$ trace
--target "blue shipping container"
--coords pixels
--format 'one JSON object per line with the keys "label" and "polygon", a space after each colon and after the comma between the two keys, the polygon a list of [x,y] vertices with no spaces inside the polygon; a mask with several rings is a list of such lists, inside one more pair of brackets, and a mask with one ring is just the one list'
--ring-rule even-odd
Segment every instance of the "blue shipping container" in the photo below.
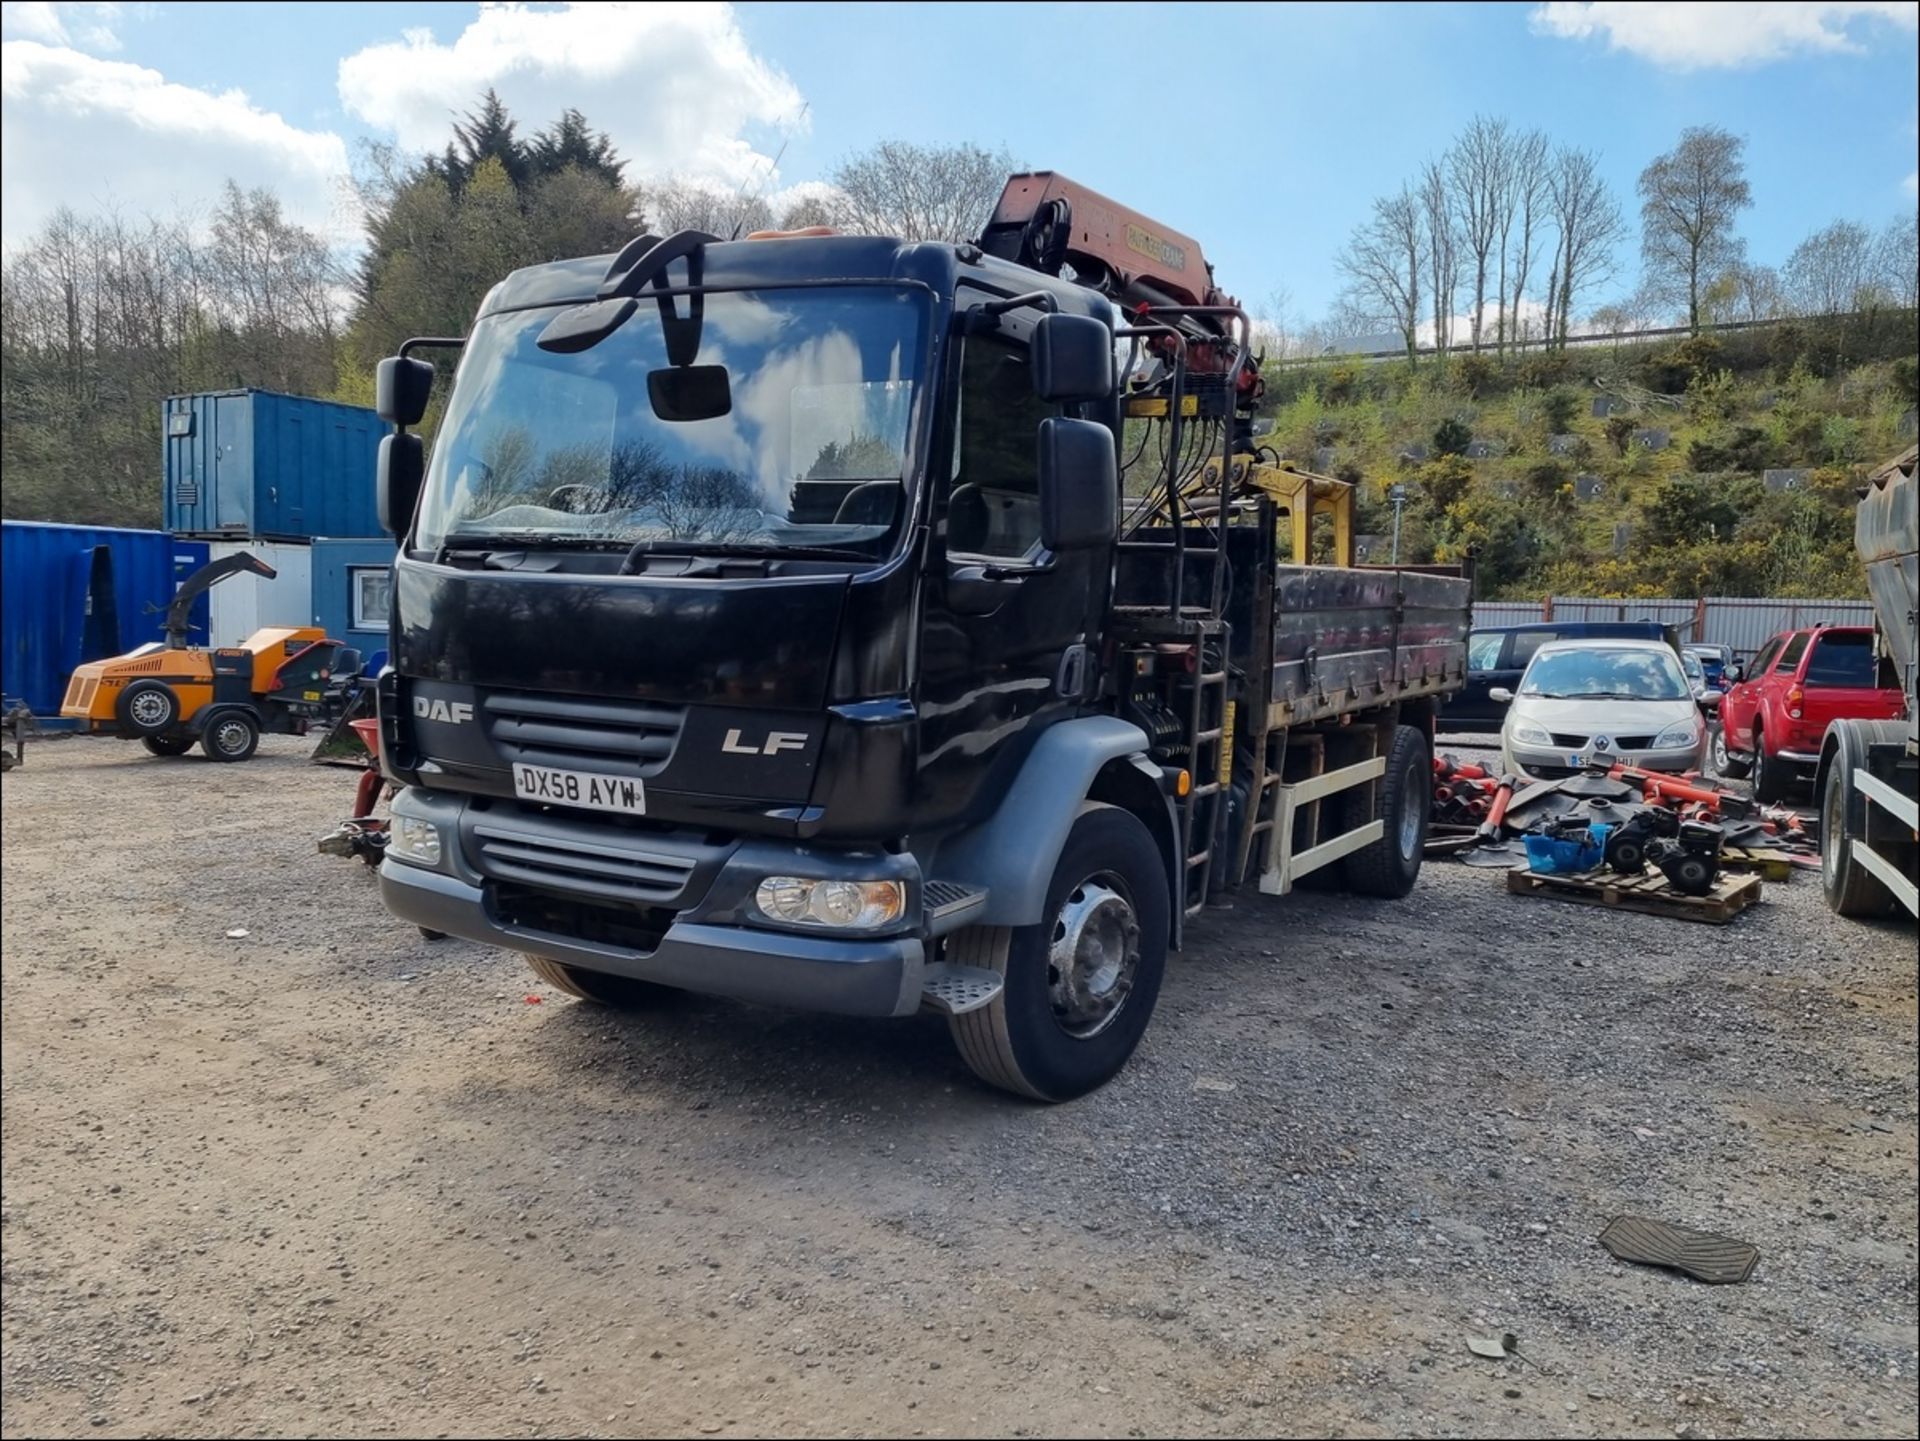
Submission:
{"label": "blue shipping container", "polygon": [[378,540],[344,539],[318,539],[312,544],[311,583],[313,595],[313,624],[324,628],[327,634],[361,650],[369,665],[375,653],[387,650],[391,589],[391,569],[397,546],[389,537]]}
{"label": "blue shipping container", "polygon": [[163,431],[166,526],[174,534],[239,539],[308,539],[319,536],[372,537],[381,535],[375,504],[375,473],[378,445],[388,429],[373,410],[255,389],[174,396],[164,402]]}
{"label": "blue shipping container", "polygon": [[[209,560],[205,542],[179,540],[162,532],[5,521],[0,532],[0,692],[25,701],[37,716],[57,715],[71,673],[80,663],[126,652],[142,644],[164,639],[164,612],[179,583]],[[192,619],[202,636],[208,623],[208,602],[204,594],[193,606]]]}

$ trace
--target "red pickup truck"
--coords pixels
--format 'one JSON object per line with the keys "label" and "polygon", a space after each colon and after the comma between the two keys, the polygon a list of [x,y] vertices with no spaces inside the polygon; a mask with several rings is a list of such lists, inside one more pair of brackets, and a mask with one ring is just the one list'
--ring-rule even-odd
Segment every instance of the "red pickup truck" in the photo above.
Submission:
{"label": "red pickup truck", "polygon": [[1719,723],[1711,739],[1711,762],[1717,773],[1737,778],[1752,773],[1755,798],[1778,802],[1796,780],[1808,779],[1819,762],[1821,744],[1829,723],[1834,720],[1896,718],[1904,714],[1904,697],[1898,684],[1879,685],[1871,626],[1827,626],[1784,632],[1768,641],[1719,703]]}

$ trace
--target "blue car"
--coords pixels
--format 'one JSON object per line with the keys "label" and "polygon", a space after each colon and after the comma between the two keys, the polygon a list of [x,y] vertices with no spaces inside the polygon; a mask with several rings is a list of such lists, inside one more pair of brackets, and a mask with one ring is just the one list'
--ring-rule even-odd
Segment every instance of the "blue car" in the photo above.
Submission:
{"label": "blue car", "polygon": [[1729,673],[1734,663],[1732,647],[1705,643],[1691,643],[1684,646],[1684,652],[1698,658],[1709,686],[1722,692],[1729,690],[1734,682]]}

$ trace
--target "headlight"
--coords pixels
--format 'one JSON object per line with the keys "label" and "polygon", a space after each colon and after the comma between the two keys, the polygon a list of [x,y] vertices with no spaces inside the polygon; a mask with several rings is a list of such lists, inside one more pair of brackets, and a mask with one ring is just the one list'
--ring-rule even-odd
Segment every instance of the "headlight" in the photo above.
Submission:
{"label": "headlight", "polygon": [[1678,723],[1663,730],[1654,740],[1653,749],[1674,749],[1692,747],[1700,737],[1697,722],[1691,720]]}
{"label": "headlight", "polygon": [[1542,727],[1529,723],[1521,722],[1514,725],[1512,731],[1513,740],[1520,743],[1550,747],[1553,743],[1552,735]]}
{"label": "headlight", "polygon": [[782,923],[850,929],[870,929],[888,924],[904,914],[906,888],[898,881],[864,881],[826,880],[774,875],[763,880],[756,889],[755,902],[763,916]]}
{"label": "headlight", "polygon": [[429,821],[415,817],[402,815],[394,817],[389,830],[389,840],[386,853],[423,866],[439,867],[443,852],[439,827]]}

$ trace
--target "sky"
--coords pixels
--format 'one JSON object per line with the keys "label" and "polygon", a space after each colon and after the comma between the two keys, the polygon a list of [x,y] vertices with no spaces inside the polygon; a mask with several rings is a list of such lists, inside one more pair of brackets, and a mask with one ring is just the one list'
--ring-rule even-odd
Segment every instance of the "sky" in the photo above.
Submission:
{"label": "sky", "polygon": [[0,243],[18,247],[60,206],[141,214],[204,213],[227,179],[276,189],[294,216],[350,248],[359,232],[346,175],[369,143],[438,150],[454,120],[491,84],[528,132],[573,105],[613,137],[637,182],[669,175],[779,197],[825,179],[838,161],[881,139],[1005,148],[1025,167],[1056,170],[1199,240],[1223,287],[1257,308],[1284,290],[1296,320],[1325,314],[1341,285],[1334,258],[1375,195],[1394,190],[1478,112],[1599,152],[1604,172],[1630,213],[1637,173],[1689,125],[1718,124],[1745,138],[1754,204],[1740,222],[1752,259],[1777,265],[1808,232],[1842,216],[1876,228],[1915,209],[1920,125],[1920,3],[1580,3],[1312,5],[750,4],[5,4],[0,79]]}

